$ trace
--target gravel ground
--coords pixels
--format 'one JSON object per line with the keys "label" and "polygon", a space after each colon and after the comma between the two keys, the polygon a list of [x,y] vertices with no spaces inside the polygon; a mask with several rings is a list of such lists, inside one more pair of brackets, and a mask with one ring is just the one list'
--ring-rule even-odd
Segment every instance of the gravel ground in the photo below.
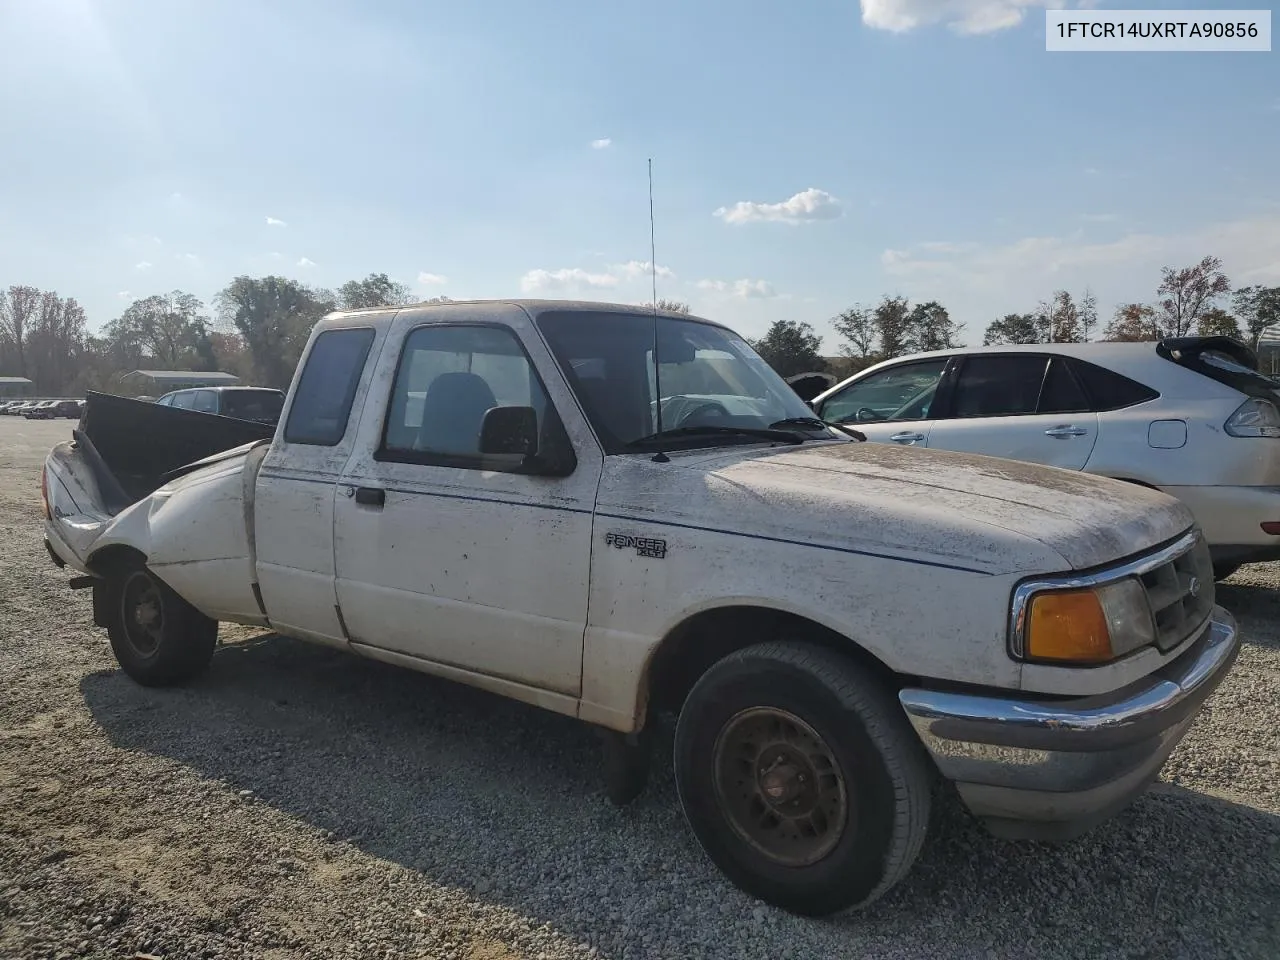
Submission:
{"label": "gravel ground", "polygon": [[1238,615],[1247,639],[1238,665],[1164,770],[1162,781],[1128,811],[1077,842],[1061,846],[1003,843],[987,836],[954,801],[942,804],[929,842],[909,879],[868,911],[836,920],[806,921],[760,905],[730,887],[706,861],[683,823],[665,758],[644,797],[623,811],[603,799],[594,737],[574,721],[438,680],[280,638],[227,627],[210,673],[189,689],[147,691],[117,671],[102,632],[93,627],[87,591],[72,592],[44,554],[38,522],[38,465],[70,424],[0,420],[0,957],[431,957],[494,960],[543,957],[907,958],[1279,957],[1280,948],[1280,564],[1248,567],[1220,590],[1221,601]]}

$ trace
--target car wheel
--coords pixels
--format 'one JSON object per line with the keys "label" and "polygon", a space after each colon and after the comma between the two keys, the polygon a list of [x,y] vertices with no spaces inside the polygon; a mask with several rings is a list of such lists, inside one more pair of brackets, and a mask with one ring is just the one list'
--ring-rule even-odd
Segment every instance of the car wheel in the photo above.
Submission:
{"label": "car wheel", "polygon": [[774,642],[748,647],[719,661],[702,676],[687,699],[677,723],[674,764],[678,793],[690,826],[712,861],[741,889],[769,903],[803,915],[824,915],[871,903],[906,875],[918,854],[927,831],[933,782],[930,763],[891,692],[847,658],[809,644]]}
{"label": "car wheel", "polygon": [[216,646],[218,623],[203,615],[147,569],[139,567],[128,570],[111,581],[108,587],[108,635],[117,660],[126,674],[139,683],[148,686],[165,686],[183,683],[196,677],[207,667]]}

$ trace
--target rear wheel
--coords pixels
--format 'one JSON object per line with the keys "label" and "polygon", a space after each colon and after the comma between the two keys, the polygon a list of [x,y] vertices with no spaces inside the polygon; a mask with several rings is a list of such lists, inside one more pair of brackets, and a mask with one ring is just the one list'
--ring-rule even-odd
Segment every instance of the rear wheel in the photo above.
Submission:
{"label": "rear wheel", "polygon": [[144,567],[126,569],[109,584],[107,629],[113,651],[122,669],[138,683],[149,686],[163,686],[183,683],[197,676],[207,667],[216,645],[217,622],[203,615]]}
{"label": "rear wheel", "polygon": [[918,854],[928,827],[932,783],[927,757],[890,692],[846,658],[806,644],[766,643],[734,653],[710,668],[693,689],[681,713],[676,730],[675,767],[677,786],[685,814],[705,851],[730,880],[749,893],[792,912],[817,916],[869,904],[905,876]]}

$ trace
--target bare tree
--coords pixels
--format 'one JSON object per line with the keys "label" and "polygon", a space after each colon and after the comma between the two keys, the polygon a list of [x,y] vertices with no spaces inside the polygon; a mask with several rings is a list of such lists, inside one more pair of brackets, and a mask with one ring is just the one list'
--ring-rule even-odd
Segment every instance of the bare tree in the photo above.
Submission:
{"label": "bare tree", "polygon": [[1079,310],[1068,291],[1059,290],[1054,292],[1050,300],[1042,303],[1039,309],[1040,324],[1044,329],[1044,337],[1048,342],[1069,343],[1080,342],[1083,338]]}
{"label": "bare tree", "polygon": [[1167,267],[1162,270],[1162,280],[1158,290],[1161,325],[1169,336],[1186,336],[1195,326],[1202,312],[1213,306],[1217,298],[1229,292],[1231,288],[1229,280],[1221,271],[1222,263],[1220,259],[1209,256],[1193,266],[1180,269]]}
{"label": "bare tree", "polygon": [[5,341],[17,361],[17,375],[27,377],[27,361],[26,350],[28,334],[39,308],[42,293],[32,286],[14,285],[5,293],[0,293],[0,338]]}
{"label": "bare tree", "polygon": [[1097,303],[1096,298],[1090,289],[1086,287],[1077,307],[1077,311],[1082,342],[1088,342],[1091,338],[1098,325]]}

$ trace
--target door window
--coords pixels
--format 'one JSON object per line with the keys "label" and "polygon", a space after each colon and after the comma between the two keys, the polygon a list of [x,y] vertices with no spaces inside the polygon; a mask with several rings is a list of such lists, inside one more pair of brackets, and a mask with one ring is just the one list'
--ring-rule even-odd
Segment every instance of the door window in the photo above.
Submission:
{"label": "door window", "polygon": [[561,441],[559,425],[535,370],[514,333],[504,327],[480,325],[430,325],[413,330],[406,339],[395,378],[378,459],[488,469],[504,469],[502,464],[483,462],[480,451],[480,432],[485,413],[496,406],[533,407],[538,420],[540,447]]}
{"label": "door window", "polygon": [[306,364],[298,381],[284,434],[285,442],[322,446],[336,446],[345,434],[355,394],[375,332],[369,328],[352,328],[326,331],[317,337],[307,357]]}
{"label": "door window", "polygon": [[1044,355],[974,355],[966,358],[957,378],[952,416],[959,418],[1006,416],[1034,414],[1037,410],[1042,386],[1045,379],[1047,359]]}
{"label": "door window", "polygon": [[194,393],[194,401],[192,409],[199,412],[214,414],[218,413],[218,405],[217,396],[212,390],[201,390]]}
{"label": "door window", "polygon": [[1038,408],[1039,414],[1061,414],[1090,412],[1089,401],[1064,358],[1055,357],[1050,362],[1041,393]]}
{"label": "door window", "polygon": [[181,392],[173,395],[172,400],[172,406],[184,409],[192,409],[195,397],[194,392]]}
{"label": "door window", "polygon": [[950,358],[944,358],[900,365],[864,378],[824,401],[821,410],[822,418],[831,422],[842,423],[911,420],[922,420],[930,417],[939,382]]}

